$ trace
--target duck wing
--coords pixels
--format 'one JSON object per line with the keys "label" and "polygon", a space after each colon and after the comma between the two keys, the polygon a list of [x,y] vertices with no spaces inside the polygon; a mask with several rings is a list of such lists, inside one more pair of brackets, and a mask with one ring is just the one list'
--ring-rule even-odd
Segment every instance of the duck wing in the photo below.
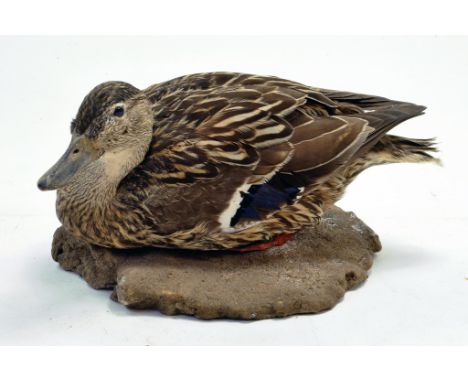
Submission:
{"label": "duck wing", "polygon": [[165,184],[192,184],[202,180],[219,178],[229,173],[236,177],[231,190],[223,190],[229,200],[241,190],[245,191],[247,185],[265,185],[283,196],[273,195],[264,188],[258,195],[278,201],[269,204],[271,209],[279,208],[297,194],[297,188],[310,186],[327,178],[343,165],[372,147],[388,130],[404,120],[421,113],[425,108],[412,104],[390,100],[380,97],[315,88],[279,78],[235,73],[206,73],[182,77],[147,89],[147,95],[154,105],[155,123],[153,140],[146,158],[127,178],[127,183],[143,184],[147,186]]}

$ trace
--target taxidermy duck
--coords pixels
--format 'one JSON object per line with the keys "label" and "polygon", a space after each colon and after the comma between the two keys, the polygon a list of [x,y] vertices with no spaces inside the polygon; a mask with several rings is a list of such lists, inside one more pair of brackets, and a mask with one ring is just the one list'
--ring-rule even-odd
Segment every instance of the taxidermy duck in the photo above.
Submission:
{"label": "taxidermy duck", "polygon": [[116,248],[151,246],[209,250],[234,249],[243,251],[264,249],[284,242],[303,227],[318,223],[322,214],[341,197],[347,185],[361,172],[371,166],[388,163],[438,161],[430,153],[436,150],[432,139],[412,139],[386,134],[389,130],[405,120],[422,114],[425,107],[375,96],[321,89],[274,77],[222,72],[187,75],[140,90],[126,82],[107,82],[97,86],[85,97],[71,126],[71,143],[59,161],[39,179],[38,186],[41,190],[57,190],[57,214],[64,227],[75,236],[95,245]]}

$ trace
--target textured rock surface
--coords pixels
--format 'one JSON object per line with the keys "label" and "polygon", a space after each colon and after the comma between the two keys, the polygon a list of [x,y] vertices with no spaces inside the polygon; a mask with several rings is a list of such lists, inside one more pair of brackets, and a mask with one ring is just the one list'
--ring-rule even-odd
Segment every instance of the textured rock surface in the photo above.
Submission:
{"label": "textured rock surface", "polygon": [[245,319],[258,319],[287,316],[293,314],[318,312],[333,307],[342,297],[346,291],[365,280],[373,259],[373,254],[381,249],[377,235],[353,214],[335,208],[326,214],[318,227],[305,229],[284,245],[261,252],[240,253],[234,252],[204,252],[158,249],[132,250],[113,250],[91,247],[75,239],[62,228],[56,230],[53,241],[52,256],[64,269],[78,273],[94,288],[114,288],[112,298],[129,307],[139,309],[157,309],[165,314],[187,314],[206,319],[223,317]]}

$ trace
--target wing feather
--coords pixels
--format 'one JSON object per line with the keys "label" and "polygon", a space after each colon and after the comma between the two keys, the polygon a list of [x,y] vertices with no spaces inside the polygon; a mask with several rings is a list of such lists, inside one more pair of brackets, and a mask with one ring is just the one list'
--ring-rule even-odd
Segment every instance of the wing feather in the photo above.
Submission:
{"label": "wing feather", "polygon": [[192,182],[198,178],[212,178],[220,175],[220,166],[235,166],[251,169],[246,183],[262,183],[278,173],[298,178],[304,186],[328,175],[376,142],[386,131],[401,121],[421,111],[404,105],[415,105],[398,102],[379,97],[315,88],[275,77],[220,72],[189,75],[150,87],[146,91],[149,99],[153,102],[156,121],[152,146],[142,167],[148,164],[152,171],[147,173],[156,181],[181,183]]}

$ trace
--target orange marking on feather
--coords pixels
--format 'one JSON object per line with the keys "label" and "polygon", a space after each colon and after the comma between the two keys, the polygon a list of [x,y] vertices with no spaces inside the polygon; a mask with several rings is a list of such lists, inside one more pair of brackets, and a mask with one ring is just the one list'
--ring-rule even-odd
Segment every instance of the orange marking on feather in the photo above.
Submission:
{"label": "orange marking on feather", "polygon": [[292,234],[281,234],[277,236],[273,239],[272,241],[259,243],[236,249],[236,250],[240,252],[259,251],[265,250],[270,248],[274,246],[280,246],[282,245],[293,238],[295,236]]}

